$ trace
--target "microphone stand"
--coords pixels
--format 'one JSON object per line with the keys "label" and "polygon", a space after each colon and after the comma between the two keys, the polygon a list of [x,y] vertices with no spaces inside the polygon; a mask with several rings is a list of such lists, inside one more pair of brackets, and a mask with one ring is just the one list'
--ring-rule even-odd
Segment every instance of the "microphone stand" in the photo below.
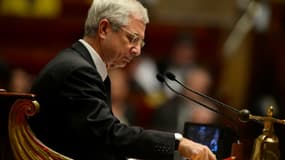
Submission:
{"label": "microphone stand", "polygon": [[273,106],[270,106],[267,110],[267,116],[260,116],[250,115],[250,119],[263,122],[264,126],[262,134],[258,136],[255,140],[253,151],[251,156],[251,160],[278,160],[280,159],[279,140],[277,136],[275,135],[274,130],[274,123],[279,123],[285,125],[285,120],[275,119],[277,118],[272,117],[273,115]]}
{"label": "microphone stand", "polygon": [[[278,137],[274,134],[274,123],[277,123],[285,125],[285,120],[281,120],[273,117],[273,106],[270,106],[267,111],[267,116],[258,116],[250,114],[250,111],[246,109],[239,110],[235,108],[206,95],[191,89],[186,86],[182,83],[176,79],[175,75],[168,71],[165,75],[168,79],[176,82],[180,85],[187,90],[216,104],[222,106],[226,109],[232,112],[237,113],[241,122],[247,122],[250,120],[258,121],[259,122],[263,122],[264,126],[262,134],[258,136],[255,140],[251,157],[250,160],[279,160],[280,158],[279,141]],[[167,87],[175,93],[196,103],[212,111],[220,114],[224,116],[233,121],[230,117],[226,116],[225,114],[206,105],[175,90],[165,81],[164,75],[160,74],[157,74],[157,79],[162,83],[166,84]],[[243,160],[243,156],[235,154],[240,154],[240,151],[234,154],[232,149],[232,156],[225,160]]]}

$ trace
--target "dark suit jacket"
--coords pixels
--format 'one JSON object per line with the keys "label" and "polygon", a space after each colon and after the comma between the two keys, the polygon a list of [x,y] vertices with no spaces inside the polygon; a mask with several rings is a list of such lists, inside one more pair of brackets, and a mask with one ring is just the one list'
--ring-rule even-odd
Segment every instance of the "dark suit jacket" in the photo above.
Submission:
{"label": "dark suit jacket", "polygon": [[32,92],[36,94],[41,107],[39,114],[30,120],[31,126],[37,137],[41,140],[48,146],[63,154],[75,159],[86,160],[119,160],[131,157],[145,159],[163,159],[161,160],[173,159],[173,155],[175,143],[173,134],[169,133],[143,129],[138,127],[129,127],[119,122],[112,114],[109,91],[110,86],[104,84],[86,48],[79,42],[75,42],[72,47],[66,49],[60,53],[52,60],[47,65],[38,76],[32,88]]}

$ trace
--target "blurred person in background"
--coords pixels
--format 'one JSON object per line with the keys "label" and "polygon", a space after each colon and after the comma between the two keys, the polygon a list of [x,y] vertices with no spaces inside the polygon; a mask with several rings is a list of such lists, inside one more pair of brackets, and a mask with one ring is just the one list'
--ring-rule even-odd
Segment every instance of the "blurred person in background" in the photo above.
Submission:
{"label": "blurred person in background", "polygon": [[149,128],[151,124],[151,118],[154,110],[158,106],[165,101],[165,95],[158,80],[157,80],[155,75],[158,73],[157,65],[155,61],[150,56],[146,55],[142,55],[135,60],[127,67],[129,79],[130,91],[130,97],[128,100],[130,104],[134,107],[133,113],[135,114],[134,118],[134,124]]}
{"label": "blurred person in background", "polygon": [[112,106],[112,110],[115,116],[123,123],[128,124],[128,125],[133,124],[134,119],[133,115],[134,116],[133,110],[134,110],[133,106],[130,106],[128,99],[130,95],[130,89],[128,77],[126,71],[121,69],[114,69],[109,72],[110,79],[112,83],[111,84],[111,90]]}
{"label": "blurred person in background", "polygon": [[0,60],[0,89],[3,90],[14,92],[29,92],[31,88],[33,81],[32,75],[27,72],[26,70],[20,67],[17,67],[11,66],[5,63],[4,61]]}
{"label": "blurred person in background", "polygon": [[11,69],[9,85],[9,91],[16,92],[29,92],[31,88],[33,82],[33,78],[32,77],[27,71],[22,68],[13,68],[15,69]]}
{"label": "blurred person in background", "polygon": [[[162,67],[161,72],[167,71],[171,72],[175,74],[177,79],[183,82],[183,78],[186,72],[196,65],[197,61],[196,57],[197,55],[197,51],[193,37],[188,34],[184,33],[182,34],[178,34],[176,38],[175,38],[172,46],[170,50],[170,52],[163,63],[164,67]],[[175,89],[181,91],[182,87],[173,82],[169,82]],[[171,97],[175,95],[165,87],[165,90],[167,97]]]}

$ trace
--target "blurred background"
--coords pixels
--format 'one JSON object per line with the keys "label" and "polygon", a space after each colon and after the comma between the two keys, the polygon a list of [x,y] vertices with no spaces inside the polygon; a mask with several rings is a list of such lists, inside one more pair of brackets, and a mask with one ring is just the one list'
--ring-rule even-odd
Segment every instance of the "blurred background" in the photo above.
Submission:
{"label": "blurred background", "polygon": [[[113,81],[124,83],[113,85],[117,87],[125,88],[126,92],[114,93],[113,97],[114,105],[120,106],[113,110],[125,123],[143,126],[147,128],[156,128],[155,123],[164,124],[168,123],[154,115],[170,114],[175,105],[170,110],[162,111],[172,100],[177,105],[174,95],[169,92],[154,78],[158,72],[172,71],[179,79],[188,84],[187,73],[194,76],[193,72],[200,67],[206,70],[208,76],[197,77],[199,83],[193,86],[199,86],[202,92],[238,109],[247,108],[254,114],[265,115],[267,106],[273,105],[275,109],[275,117],[285,119],[285,62],[285,0],[147,0],[140,0],[148,8],[151,22],[147,27],[145,40],[147,45],[143,48],[143,55],[130,64],[126,70],[113,73]],[[91,0],[0,0],[0,88],[4,88],[9,91],[28,92],[34,79],[45,64],[61,50],[68,47],[82,36],[84,22]],[[262,132],[262,125],[255,123],[240,124],[236,127],[226,119],[210,113],[204,113],[211,116],[199,119],[199,123],[220,123],[232,127],[246,144],[250,148],[254,138]],[[281,142],[281,148],[285,147],[284,140],[285,126],[276,124],[276,130]],[[190,119],[177,119],[177,125],[179,121],[197,121],[194,116],[190,115]],[[179,130],[179,126],[173,126],[164,130]],[[190,107],[189,112],[197,111],[194,107]],[[182,117],[179,110],[177,113],[176,117]],[[180,105],[184,106],[185,102]]]}

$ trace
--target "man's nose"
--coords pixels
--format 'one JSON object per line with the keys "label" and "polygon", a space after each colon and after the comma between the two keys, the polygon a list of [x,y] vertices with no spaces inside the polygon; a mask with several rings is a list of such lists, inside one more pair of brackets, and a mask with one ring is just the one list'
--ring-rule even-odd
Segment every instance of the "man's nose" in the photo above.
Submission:
{"label": "man's nose", "polygon": [[137,45],[131,49],[131,54],[134,56],[139,56],[141,53],[141,46],[139,45]]}

